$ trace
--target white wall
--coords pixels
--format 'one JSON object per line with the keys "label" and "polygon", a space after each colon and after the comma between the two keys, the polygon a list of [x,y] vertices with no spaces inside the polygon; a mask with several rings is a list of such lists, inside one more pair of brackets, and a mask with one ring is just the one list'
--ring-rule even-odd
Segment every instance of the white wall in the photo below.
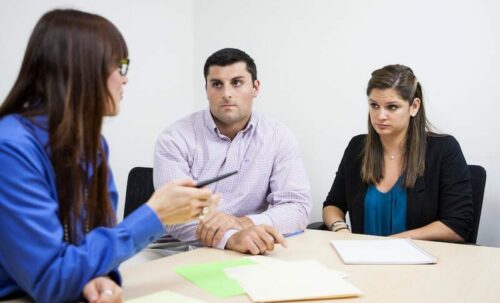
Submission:
{"label": "white wall", "polygon": [[500,143],[496,139],[500,124],[497,114],[500,110],[500,91],[497,87],[500,81],[500,4],[493,0],[462,1],[328,0],[269,0],[125,1],[69,1],[3,0],[0,12],[0,101],[4,98],[16,77],[29,34],[40,15],[52,7],[64,5],[99,13],[114,22],[123,33],[130,47],[131,68],[120,115],[106,122],[105,132],[111,147],[111,161],[121,196],[120,215],[122,211],[127,173],[134,166],[151,166],[154,140],[162,128],[193,110],[206,107],[202,69],[206,57],[216,50],[225,47],[236,47],[246,50],[256,61],[263,88],[255,107],[290,126],[298,138],[313,188],[314,207],[312,220],[320,220],[321,204],[329,190],[346,144],[351,137],[366,130],[367,111],[364,91],[371,71],[386,64],[401,63],[412,67],[424,87],[429,118],[442,132],[453,134],[459,141],[469,163],[482,165],[489,171],[478,243],[500,247],[500,227],[496,219],[500,214],[500,166],[496,161],[500,156]]}
{"label": "white wall", "polygon": [[34,26],[43,13],[54,8],[75,8],[99,14],[110,20],[120,29],[128,44],[131,63],[128,75],[129,82],[125,89],[120,115],[106,120],[104,127],[104,133],[110,146],[110,159],[120,196],[118,214],[122,217],[127,177],[131,168],[135,166],[152,166],[154,144],[157,136],[164,127],[191,112],[193,108],[192,74],[193,68],[193,8],[192,1],[159,0],[137,1],[110,0],[106,1],[92,0],[64,1],[10,0],[1,2],[0,17],[0,65],[2,69],[0,76],[0,102],[2,102],[15,81],[29,37]]}
{"label": "white wall", "polygon": [[500,166],[497,161],[500,157],[500,144],[498,140],[500,103],[500,3],[496,1],[467,1],[335,0],[225,1],[195,0],[195,58],[195,102],[198,108],[206,105],[201,71],[205,58],[215,50],[225,47],[236,47],[247,51],[256,60],[261,86],[261,93],[256,102],[257,108],[284,122],[293,129],[300,143],[307,170],[311,179],[314,203],[312,220],[320,220],[322,204],[329,190],[348,140],[355,134],[366,132],[367,112],[365,90],[371,71],[388,64],[401,63],[412,67],[424,87],[428,114],[431,122],[443,132],[452,134],[459,140],[468,163],[485,166],[488,176],[478,242],[482,244],[500,246],[500,199]]}

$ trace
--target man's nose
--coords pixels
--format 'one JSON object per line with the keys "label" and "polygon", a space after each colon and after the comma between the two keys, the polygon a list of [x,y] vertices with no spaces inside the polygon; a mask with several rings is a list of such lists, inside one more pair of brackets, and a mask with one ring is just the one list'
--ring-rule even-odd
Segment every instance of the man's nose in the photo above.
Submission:
{"label": "man's nose", "polygon": [[223,96],[226,99],[231,99],[232,97],[232,92],[233,94],[231,86],[228,85],[224,87]]}

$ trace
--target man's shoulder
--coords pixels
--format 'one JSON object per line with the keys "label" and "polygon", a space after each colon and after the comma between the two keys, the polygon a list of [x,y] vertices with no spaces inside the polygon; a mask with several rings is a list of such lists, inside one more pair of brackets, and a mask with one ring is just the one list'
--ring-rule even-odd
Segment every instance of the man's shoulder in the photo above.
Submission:
{"label": "man's shoulder", "polygon": [[206,110],[201,110],[194,112],[176,121],[172,124],[167,127],[168,128],[179,128],[187,126],[192,126],[196,124],[201,123],[203,122],[205,118]]}
{"label": "man's shoulder", "polygon": [[202,127],[204,123],[205,116],[205,110],[201,110],[192,113],[180,119],[169,125],[164,129],[162,133],[175,133],[179,134],[184,135],[194,134],[198,128]]}
{"label": "man's shoulder", "polygon": [[257,128],[263,131],[269,132],[267,131],[284,132],[291,133],[290,129],[285,123],[274,118],[272,118],[260,112],[256,111],[255,111],[251,114],[255,115],[255,120],[257,124]]}

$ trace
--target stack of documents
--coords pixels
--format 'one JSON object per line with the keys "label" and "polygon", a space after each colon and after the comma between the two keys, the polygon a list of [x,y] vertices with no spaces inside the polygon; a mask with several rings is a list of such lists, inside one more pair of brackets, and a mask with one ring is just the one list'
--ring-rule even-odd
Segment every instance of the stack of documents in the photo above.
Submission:
{"label": "stack of documents", "polygon": [[328,269],[315,260],[308,260],[304,261],[296,261],[266,262],[263,264],[226,268],[225,271],[228,277],[235,279],[251,299],[255,302],[271,302],[297,300],[305,300],[335,298],[352,297],[361,295],[363,293],[351,284],[343,279],[345,274]]}
{"label": "stack of documents", "polygon": [[437,263],[437,259],[419,247],[410,239],[386,239],[382,240],[331,240],[331,243],[344,263],[348,264],[433,264]]}
{"label": "stack of documents", "polygon": [[236,266],[247,266],[257,263],[249,258],[240,258],[238,259],[234,259],[222,261],[187,265],[174,268],[175,272],[189,280],[208,292],[218,297],[222,298],[240,295],[243,295],[245,292],[235,280],[228,278],[224,271],[224,269]]}

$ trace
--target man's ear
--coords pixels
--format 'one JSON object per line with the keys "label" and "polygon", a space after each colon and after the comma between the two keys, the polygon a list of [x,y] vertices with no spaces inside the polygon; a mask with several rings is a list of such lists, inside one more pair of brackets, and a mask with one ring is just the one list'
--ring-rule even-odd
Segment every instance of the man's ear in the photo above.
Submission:
{"label": "man's ear", "polygon": [[258,80],[254,80],[253,83],[253,97],[257,97],[260,90],[260,81]]}

